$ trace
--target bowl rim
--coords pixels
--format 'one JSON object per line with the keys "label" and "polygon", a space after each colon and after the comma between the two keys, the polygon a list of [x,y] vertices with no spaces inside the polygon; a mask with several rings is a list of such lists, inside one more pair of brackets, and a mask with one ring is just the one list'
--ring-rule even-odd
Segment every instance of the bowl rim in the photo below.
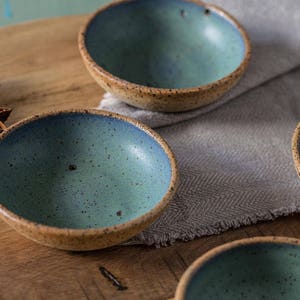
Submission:
{"label": "bowl rim", "polygon": [[293,135],[292,140],[292,152],[295,168],[299,176],[300,176],[300,155],[298,145],[299,140],[300,136],[300,123],[298,123]]}
{"label": "bowl rim", "polygon": [[110,73],[96,63],[90,55],[86,46],[85,39],[88,28],[93,20],[100,14],[108,9],[122,4],[137,1],[135,0],[117,0],[103,6],[90,16],[85,24],[81,28],[78,35],[78,40],[79,50],[83,58],[84,62],[88,64],[90,68],[99,75],[104,77],[107,80],[124,88],[136,89],[151,94],[157,94],[164,95],[184,93],[195,93],[212,89],[217,85],[222,85],[227,83],[233,77],[238,77],[248,65],[251,57],[251,43],[248,35],[242,25],[238,22],[236,18],[220,7],[215,5],[206,3],[200,0],[180,0],[184,2],[190,2],[214,12],[225,19],[226,21],[230,23],[238,30],[242,37],[245,50],[243,59],[236,69],[219,79],[206,84],[193,87],[177,88],[160,88],[143,85],[128,81]]}
{"label": "bowl rim", "polygon": [[22,224],[24,226],[29,229],[33,228],[41,233],[45,233],[57,235],[64,235],[76,237],[88,237],[122,231],[131,229],[138,225],[151,221],[153,217],[158,216],[162,213],[169,204],[175,194],[179,184],[179,174],[176,159],[171,149],[165,140],[161,136],[148,126],[132,118],[115,113],[103,110],[89,109],[83,109],[79,108],[77,109],[56,110],[31,116],[21,120],[10,126],[0,134],[0,142],[6,138],[7,136],[18,128],[37,120],[60,115],[69,114],[82,114],[95,115],[107,117],[120,120],[130,124],[141,130],[157,142],[166,154],[168,158],[171,168],[171,176],[168,188],[166,192],[153,208],[149,210],[145,213],[137,217],[126,222],[110,226],[94,228],[64,228],[46,225],[29,220],[13,212],[0,203],[0,216],[5,221],[6,218],[14,223]]}
{"label": "bowl rim", "polygon": [[254,237],[241,239],[232,241],[216,247],[203,254],[190,265],[181,278],[177,287],[174,300],[184,300],[186,295],[187,287],[190,281],[198,270],[205,264],[209,261],[217,256],[230,250],[235,248],[239,248],[240,246],[265,243],[278,244],[295,245],[300,247],[300,239],[291,237],[277,236],[260,236]]}

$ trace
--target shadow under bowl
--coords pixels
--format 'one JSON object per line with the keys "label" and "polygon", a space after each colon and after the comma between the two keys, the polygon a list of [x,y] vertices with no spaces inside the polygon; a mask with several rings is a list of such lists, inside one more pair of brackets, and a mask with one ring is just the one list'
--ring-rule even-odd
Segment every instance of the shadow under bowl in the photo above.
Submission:
{"label": "shadow under bowl", "polygon": [[300,240],[283,237],[256,237],[232,242],[221,246],[211,250],[197,260],[190,266],[181,279],[177,289],[175,299],[178,300],[196,300],[267,299],[298,299],[300,292]]}
{"label": "shadow under bowl", "polygon": [[176,112],[190,110],[211,103],[220,97],[236,83],[244,72],[248,64],[250,56],[250,43],[246,33],[239,23],[225,11],[218,7],[194,0],[136,0],[130,1],[124,0],[107,5],[95,13],[79,33],[79,47],[84,63],[95,80],[106,90],[129,104],[141,108],[155,111]]}
{"label": "shadow under bowl", "polygon": [[29,118],[10,127],[0,135],[0,217],[23,235],[42,244],[62,249],[75,250],[90,250],[104,248],[124,241],[135,235],[153,222],[164,210],[173,196],[177,187],[178,175],[175,158],[165,141],[156,133],[146,126],[134,120],[104,111],[86,110],[74,110],[70,111],[55,112]]}

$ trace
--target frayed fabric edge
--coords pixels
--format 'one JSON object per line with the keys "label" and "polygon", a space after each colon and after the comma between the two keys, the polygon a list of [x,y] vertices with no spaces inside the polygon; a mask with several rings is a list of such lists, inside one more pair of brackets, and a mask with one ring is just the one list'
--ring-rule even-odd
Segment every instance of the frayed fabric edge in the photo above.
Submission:
{"label": "frayed fabric edge", "polygon": [[125,245],[141,245],[154,246],[158,248],[170,246],[177,241],[182,241],[187,242],[201,237],[219,234],[226,231],[230,229],[236,229],[241,227],[255,224],[259,222],[266,221],[271,221],[283,216],[287,216],[296,213],[300,213],[300,206],[296,206],[289,207],[284,207],[260,213],[252,214],[247,214],[235,219],[226,221],[220,221],[213,224],[209,226],[202,226],[198,228],[193,228],[189,231],[181,234],[175,233],[176,234],[168,233],[162,235],[154,234],[149,234],[142,232],[138,235],[132,239],[122,244]]}

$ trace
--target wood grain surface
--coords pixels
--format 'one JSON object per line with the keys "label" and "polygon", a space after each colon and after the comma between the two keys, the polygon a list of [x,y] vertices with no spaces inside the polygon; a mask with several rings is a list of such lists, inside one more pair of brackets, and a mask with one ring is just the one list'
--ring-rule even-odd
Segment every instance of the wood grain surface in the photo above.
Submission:
{"label": "wood grain surface", "polygon": [[[120,246],[105,250],[81,253],[65,252],[40,246],[24,238],[0,220],[0,299],[138,299],[167,299],[173,297],[178,281],[185,270],[197,257],[213,247],[237,239],[254,236],[275,235],[296,237],[300,238],[300,221],[299,214],[227,232],[221,235],[202,238],[186,243],[178,242],[173,246],[158,249],[144,246]],[[0,106],[9,106],[14,108],[8,123],[11,124],[30,115],[55,109],[77,107],[93,107],[99,104],[103,92],[91,78],[82,63],[77,47],[77,32],[87,16],[76,16],[33,22],[0,29]],[[127,289],[122,291],[118,289],[99,272],[100,265],[104,267],[116,276]]]}

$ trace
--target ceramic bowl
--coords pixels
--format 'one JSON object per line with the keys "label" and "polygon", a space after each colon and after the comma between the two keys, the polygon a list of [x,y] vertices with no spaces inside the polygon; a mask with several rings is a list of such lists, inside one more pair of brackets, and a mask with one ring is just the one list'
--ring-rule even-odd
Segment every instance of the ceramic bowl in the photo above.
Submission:
{"label": "ceramic bowl", "polygon": [[91,17],[79,34],[79,48],[85,64],[92,76],[102,88],[116,96],[127,103],[137,107],[154,111],[175,112],[191,110],[210,103],[220,97],[236,83],[247,68],[250,56],[250,43],[246,33],[239,23],[231,16],[221,8],[195,0],[125,0],[110,4],[102,8]]}
{"label": "ceramic bowl", "polygon": [[9,127],[0,135],[0,216],[11,226],[28,238],[45,245],[68,250],[90,250],[104,248],[124,241],[135,235],[153,222],[164,210],[173,196],[177,187],[178,175],[175,159],[166,142],[156,133],[146,126],[132,119],[104,111],[88,110],[71,110],[34,116]]}
{"label": "ceramic bowl", "polygon": [[300,294],[300,240],[296,239],[281,237],[256,237],[232,242],[221,246],[209,251],[193,263],[184,274],[180,281],[176,293],[175,300],[206,300],[259,299],[298,299]]}
{"label": "ceramic bowl", "polygon": [[299,123],[294,133],[292,141],[292,151],[295,167],[298,175],[300,178],[300,123]]}

